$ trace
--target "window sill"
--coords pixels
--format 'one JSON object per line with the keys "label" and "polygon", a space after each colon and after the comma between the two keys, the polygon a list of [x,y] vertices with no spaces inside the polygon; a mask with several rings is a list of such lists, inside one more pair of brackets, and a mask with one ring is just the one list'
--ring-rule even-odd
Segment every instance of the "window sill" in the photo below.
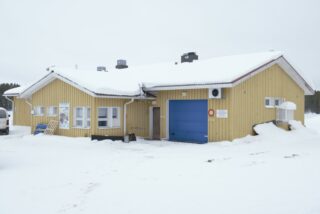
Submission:
{"label": "window sill", "polygon": [[105,129],[120,129],[122,127],[98,127],[98,129],[104,130]]}
{"label": "window sill", "polygon": [[92,128],[90,127],[80,127],[74,126],[71,128],[76,129],[86,129],[87,130]]}
{"label": "window sill", "polygon": [[265,106],[265,108],[271,109],[272,108],[276,108],[273,106]]}

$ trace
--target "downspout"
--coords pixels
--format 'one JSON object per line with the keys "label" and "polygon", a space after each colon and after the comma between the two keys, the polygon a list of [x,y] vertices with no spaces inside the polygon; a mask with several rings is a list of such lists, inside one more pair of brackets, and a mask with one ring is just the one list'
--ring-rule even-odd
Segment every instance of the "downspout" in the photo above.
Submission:
{"label": "downspout", "polygon": [[33,116],[32,118],[33,113],[32,110],[33,112],[32,105],[27,99],[25,99],[25,103],[27,103],[30,107],[30,113],[31,117],[30,115],[30,119],[29,123],[30,121],[30,126],[32,130],[32,124]]}
{"label": "downspout", "polygon": [[12,113],[11,115],[12,119],[12,123],[14,120],[14,112],[15,110],[14,101],[9,98],[6,96],[4,96],[6,100],[9,100],[7,101],[11,102],[12,106]]}
{"label": "downspout", "polygon": [[126,122],[127,109],[127,105],[128,105],[134,102],[134,98],[133,97],[130,101],[124,104],[124,115],[123,119],[124,127],[124,137],[126,134],[127,129]]}

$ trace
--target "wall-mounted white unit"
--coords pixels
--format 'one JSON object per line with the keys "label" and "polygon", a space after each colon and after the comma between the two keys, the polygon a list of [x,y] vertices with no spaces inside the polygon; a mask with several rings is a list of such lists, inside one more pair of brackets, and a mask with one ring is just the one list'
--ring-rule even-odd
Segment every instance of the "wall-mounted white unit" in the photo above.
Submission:
{"label": "wall-mounted white unit", "polygon": [[208,95],[209,99],[221,99],[222,97],[222,88],[211,88],[213,89],[208,89]]}

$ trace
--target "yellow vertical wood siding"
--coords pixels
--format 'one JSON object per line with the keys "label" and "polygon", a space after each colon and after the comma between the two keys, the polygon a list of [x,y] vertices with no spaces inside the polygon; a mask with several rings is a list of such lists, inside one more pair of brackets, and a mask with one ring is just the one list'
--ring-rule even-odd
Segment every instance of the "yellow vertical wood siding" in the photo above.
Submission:
{"label": "yellow vertical wood siding", "polygon": [[[46,112],[45,116],[31,116],[32,131],[34,131],[37,124],[40,123],[47,123],[51,120],[59,120],[58,114],[56,117],[47,117],[47,107],[51,106],[55,106],[59,107],[59,103],[69,103],[70,109],[69,129],[58,129],[56,134],[60,135],[77,137],[82,136],[89,136],[93,134],[103,135],[122,136],[123,134],[123,112],[124,104],[131,99],[101,98],[95,98],[80,90],[60,80],[56,79],[32,95],[32,106],[42,106],[46,108]],[[137,101],[127,106],[127,133],[132,132],[139,136],[148,136],[148,125],[149,115],[145,110],[148,106],[149,101]],[[98,128],[97,119],[97,111],[99,107],[120,107],[120,123],[122,125],[118,128]],[[74,118],[73,117],[74,107],[91,107],[91,127],[87,129],[83,128],[74,128],[73,125]]]}
{"label": "yellow vertical wood siding", "polygon": [[276,97],[283,98],[287,101],[293,102],[297,105],[297,109],[295,112],[295,119],[304,122],[304,92],[288,74],[278,65],[273,65],[265,70],[242,83],[232,88],[232,106],[231,117],[233,121],[232,124],[232,138],[238,138],[252,133],[252,127],[253,125],[276,119],[276,108],[266,108],[264,103],[265,97]]}
{"label": "yellow vertical wood siding", "polygon": [[47,117],[47,107],[52,106],[60,107],[59,106],[60,103],[69,103],[70,106],[69,111],[69,129],[58,129],[56,134],[60,135],[69,136],[90,136],[92,132],[92,124],[90,129],[73,128],[73,115],[74,107],[83,106],[90,107],[92,112],[91,115],[91,123],[94,123],[94,98],[91,96],[64,82],[60,80],[55,80],[32,95],[32,106],[42,106],[46,108],[45,116],[32,116],[32,132],[38,123],[47,123],[51,120],[59,120],[58,114],[56,117]]}
{"label": "yellow vertical wood siding", "polygon": [[24,126],[31,126],[31,108],[26,102],[24,99],[20,99],[16,97],[13,98],[14,103],[13,120],[13,125]]}
{"label": "yellow vertical wood siding", "polygon": [[[304,92],[278,65],[274,65],[232,88],[227,88],[223,89],[223,99],[208,99],[208,89],[179,90],[161,91],[157,92],[157,97],[153,106],[160,107],[160,123],[161,138],[167,138],[167,104],[169,100],[198,100],[203,99],[208,100],[208,109],[224,109],[228,110],[228,118],[208,117],[208,141],[213,141],[230,140],[252,134],[252,126],[256,124],[276,119],[276,108],[266,108],[264,104],[265,97],[274,97],[283,98],[287,101],[293,101],[297,106],[295,113],[295,119],[304,122]],[[68,136],[90,136],[91,134],[108,135],[115,135],[122,136],[124,128],[123,120],[124,104],[131,99],[95,98],[60,80],[55,80],[33,94],[31,102],[33,106],[42,106],[46,107],[53,106],[59,106],[59,103],[70,103],[70,129],[59,129],[57,134]],[[134,133],[138,136],[149,137],[149,108],[151,105],[151,101],[145,100],[136,100],[127,106],[127,133]],[[15,99],[16,108],[14,122],[16,125],[31,124],[33,131],[37,123],[47,123],[52,119],[58,120],[58,117],[36,116],[30,116],[30,109],[24,101]],[[115,128],[99,129],[97,126],[97,109],[104,106],[107,107],[120,107],[120,128]],[[91,125],[90,129],[85,129],[73,128],[73,109],[78,106],[86,106],[91,108]]]}
{"label": "yellow vertical wood siding", "polygon": [[135,102],[129,105],[128,104],[127,115],[127,129],[128,133],[134,133],[138,136],[145,137],[149,137],[149,107],[151,103],[150,101],[142,100],[136,100]]}
{"label": "yellow vertical wood siding", "polygon": [[297,106],[295,113],[295,119],[304,122],[304,91],[283,71],[281,67],[277,65],[273,65],[260,73],[241,83],[233,88],[227,88],[223,89],[223,99],[209,99],[208,98],[208,89],[180,90],[159,91],[157,95],[156,106],[160,107],[161,117],[161,138],[166,138],[167,126],[167,104],[168,100],[181,100],[208,99],[208,106],[208,109],[224,109],[228,110],[228,118],[208,117],[208,142],[212,141],[231,140],[248,135],[253,133],[252,126],[256,124],[274,120],[276,119],[276,108],[266,108],[264,104],[265,97],[276,97],[283,98],[287,101],[293,101]]}
{"label": "yellow vertical wood siding", "polygon": [[[157,97],[156,106],[160,107],[161,138],[166,138],[167,126],[167,104],[168,100],[207,100],[208,98],[208,89],[193,89],[191,90],[182,90],[162,91],[158,92]],[[208,117],[208,141],[215,141],[226,140],[230,139],[230,129],[231,127],[229,119],[221,118],[217,118],[215,116],[211,117]],[[231,93],[230,89],[224,89],[222,94],[224,94],[222,99],[209,99],[208,102],[208,109],[215,109],[213,110],[222,109],[230,109],[231,100]]]}

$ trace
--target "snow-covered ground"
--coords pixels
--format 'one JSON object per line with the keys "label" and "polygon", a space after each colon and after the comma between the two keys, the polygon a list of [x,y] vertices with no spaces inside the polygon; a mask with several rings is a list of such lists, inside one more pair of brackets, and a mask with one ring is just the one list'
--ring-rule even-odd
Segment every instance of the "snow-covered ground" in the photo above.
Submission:
{"label": "snow-covered ground", "polygon": [[129,144],[108,141],[92,142],[86,138],[72,138],[53,136],[33,136],[28,134],[28,128],[12,127],[11,136],[0,136],[0,214],[19,214],[23,213],[38,214],[65,213],[115,214],[119,213],[156,214],[198,213],[263,214],[320,214],[320,115],[307,116],[306,128],[294,123],[295,130],[290,132],[283,131],[268,123],[258,127],[259,136],[250,136],[231,142],[212,143],[203,145],[140,140]]}

